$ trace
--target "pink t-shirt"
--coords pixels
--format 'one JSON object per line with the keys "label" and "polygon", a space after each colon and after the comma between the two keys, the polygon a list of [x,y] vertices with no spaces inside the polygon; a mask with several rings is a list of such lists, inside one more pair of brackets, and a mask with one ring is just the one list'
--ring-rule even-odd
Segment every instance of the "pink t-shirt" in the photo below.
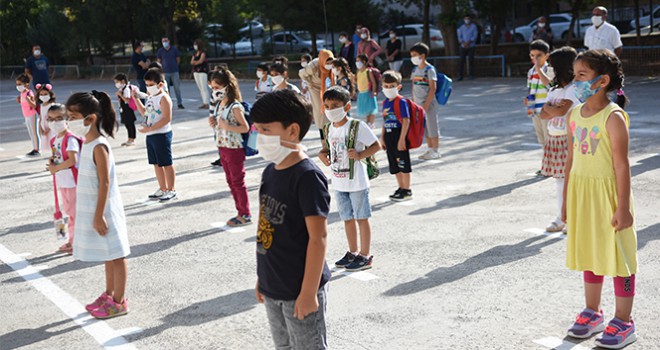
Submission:
{"label": "pink t-shirt", "polygon": [[34,93],[31,90],[27,89],[21,93],[20,96],[20,102],[23,115],[26,118],[31,117],[37,114],[37,110],[31,106],[27,99],[27,96],[31,96],[34,97]]}

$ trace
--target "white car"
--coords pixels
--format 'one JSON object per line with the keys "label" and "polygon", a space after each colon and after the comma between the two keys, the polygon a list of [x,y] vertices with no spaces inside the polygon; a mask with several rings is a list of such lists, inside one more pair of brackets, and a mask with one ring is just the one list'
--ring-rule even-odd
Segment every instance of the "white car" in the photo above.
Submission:
{"label": "white car", "polygon": [[[397,38],[402,41],[402,51],[408,52],[415,43],[422,42],[423,24],[411,24],[407,25],[400,25],[394,28]],[[444,48],[445,46],[440,29],[431,25],[429,29],[430,35],[430,48],[433,49]],[[389,30],[383,32],[379,35],[378,42],[383,48],[385,50],[389,36]]]}
{"label": "white car", "polygon": [[[272,46],[275,54],[288,53],[312,53],[312,37],[310,33],[305,31],[288,31],[276,33],[272,36],[272,42],[270,37],[265,39],[266,44]],[[324,39],[316,38],[317,50],[326,49],[330,49]]]}
{"label": "white car", "polygon": [[235,44],[235,52],[237,56],[247,56],[257,54],[261,51],[260,44],[259,46],[255,40],[254,47],[254,51],[252,50],[253,46],[249,38],[244,37]]}
{"label": "white car", "polygon": [[[547,18],[555,40],[565,40],[568,34],[569,29],[572,17],[571,14],[565,13],[561,13],[557,14],[552,14]],[[532,37],[533,31],[536,28],[539,17],[535,19],[527,25],[517,27],[511,33],[513,36],[515,42],[530,42]],[[586,31],[592,24],[590,18],[579,20],[579,31],[576,23],[573,33],[573,38],[583,38]]]}
{"label": "white car", "polygon": [[[653,17],[654,27],[656,23],[660,23],[660,6],[656,6],[653,11]],[[639,19],[642,26],[643,27],[650,26],[650,15],[645,15],[647,16],[643,16]],[[630,27],[634,29],[638,28],[637,27],[635,18],[630,23]]]}
{"label": "white car", "polygon": [[[651,33],[651,25],[640,28],[640,35],[647,35]],[[654,22],[654,26],[653,33],[659,33],[660,31],[660,23],[655,24]],[[638,30],[634,29],[630,31],[629,30],[628,34],[636,35],[637,31]]]}
{"label": "white car", "polygon": [[252,35],[255,36],[259,36],[259,37],[263,36],[265,30],[263,24],[255,20],[253,20],[245,24],[245,26],[240,29],[239,32],[242,35],[249,37],[250,25],[251,23]]}

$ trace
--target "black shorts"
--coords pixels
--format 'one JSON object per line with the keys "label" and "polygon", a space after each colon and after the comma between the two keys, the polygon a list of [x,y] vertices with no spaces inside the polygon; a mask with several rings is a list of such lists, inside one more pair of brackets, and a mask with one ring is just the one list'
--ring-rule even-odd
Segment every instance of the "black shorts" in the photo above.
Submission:
{"label": "black shorts", "polygon": [[384,139],[385,143],[389,166],[389,170],[390,174],[405,173],[412,173],[411,167],[410,154],[408,149],[409,147],[407,140],[406,141],[407,150],[403,151],[398,151],[398,143],[401,132],[401,128],[394,129],[385,129]]}

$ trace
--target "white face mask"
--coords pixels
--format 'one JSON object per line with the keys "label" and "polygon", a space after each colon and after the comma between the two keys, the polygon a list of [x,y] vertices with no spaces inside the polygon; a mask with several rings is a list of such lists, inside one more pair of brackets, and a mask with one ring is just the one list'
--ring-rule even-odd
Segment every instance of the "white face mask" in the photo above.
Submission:
{"label": "white face mask", "polygon": [[163,42],[162,45],[163,43],[163,48],[168,49],[170,47],[170,43],[168,42]]}
{"label": "white face mask", "polygon": [[345,37],[340,37],[339,40],[340,43],[345,44],[347,42],[347,38]]}
{"label": "white face mask", "polygon": [[464,22],[467,26],[468,25],[472,22],[468,19],[465,19]]}
{"label": "white face mask", "polygon": [[158,94],[160,90],[161,89],[157,86],[159,85],[153,85],[151,86],[147,86],[147,93],[148,91],[149,95],[154,96]]}
{"label": "white face mask", "polygon": [[600,26],[603,22],[603,17],[601,16],[592,16],[591,18],[592,24],[596,26]]}
{"label": "white face mask", "polygon": [[364,64],[362,62],[358,61],[356,63],[356,68],[359,70],[363,68],[364,66]]}
{"label": "white face mask", "polygon": [[196,52],[198,49],[198,45],[194,45],[193,47]]}
{"label": "white face mask", "polygon": [[306,68],[307,67],[309,63],[305,61],[302,61],[301,63],[301,67],[304,68]]}
{"label": "white face mask", "polygon": [[340,69],[338,68],[334,68],[333,66],[332,70],[333,74],[337,76],[340,74]]}
{"label": "white face mask", "polygon": [[119,83],[115,83],[115,87],[118,89],[123,89],[125,86],[125,84],[121,83],[117,82]]}
{"label": "white face mask", "polygon": [[538,27],[543,28],[545,27],[546,23],[544,22],[539,22],[538,25]]}
{"label": "white face mask", "polygon": [[50,101],[50,99],[51,99],[49,95],[40,95],[39,98],[43,103],[47,103],[46,102]]}
{"label": "white face mask", "polygon": [[368,35],[363,33],[360,37],[362,38],[360,39],[367,39],[368,37]]}
{"label": "white face mask", "polygon": [[324,66],[326,70],[331,70],[333,69],[333,65],[331,64],[327,64]]}
{"label": "white face mask", "polygon": [[279,86],[280,85],[284,82],[285,78],[281,75],[277,75],[279,76],[274,76],[271,78],[275,86]]}
{"label": "white face mask", "polygon": [[18,92],[22,93],[26,89],[25,86],[21,85],[16,85],[16,88]]}
{"label": "white face mask", "polygon": [[41,54],[41,50],[36,50],[33,52],[34,56],[40,56]]}
{"label": "white face mask", "polygon": [[342,120],[343,120],[346,115],[346,110],[345,112],[344,107],[338,107],[340,108],[330,109],[332,110],[325,109],[324,113],[329,120],[334,123],[338,122]]}
{"label": "white face mask", "polygon": [[224,87],[220,89],[214,89],[212,93],[215,97],[216,101],[220,101],[223,100],[226,94],[226,87]]}
{"label": "white face mask", "polygon": [[69,121],[69,128],[74,134],[82,136],[86,135],[89,131],[91,127],[91,122],[90,125],[85,125],[84,122],[85,118],[79,120]]}
{"label": "white face mask", "polygon": [[412,59],[411,60],[412,64],[416,66],[421,64],[422,63],[422,59],[418,56],[414,56],[410,58]]}
{"label": "white face mask", "polygon": [[390,39],[392,39],[396,38],[396,34],[392,33],[389,34]]}
{"label": "white face mask", "polygon": [[48,122],[48,124],[49,128],[53,130],[58,134],[62,132],[67,129],[67,122],[63,120],[61,121],[56,121]]}
{"label": "white face mask", "polygon": [[259,79],[262,79],[264,76],[264,72],[262,71],[257,71],[256,74]]}
{"label": "white face mask", "polygon": [[281,145],[281,142],[295,145],[299,144],[280,140],[280,135],[270,135],[258,134],[256,146],[259,153],[258,154],[267,161],[275,163],[276,165],[281,163],[290,153],[298,151],[298,149],[292,149]]}
{"label": "white face mask", "polygon": [[396,88],[383,88],[383,93],[387,98],[391,100],[397,97],[398,95],[398,89]]}

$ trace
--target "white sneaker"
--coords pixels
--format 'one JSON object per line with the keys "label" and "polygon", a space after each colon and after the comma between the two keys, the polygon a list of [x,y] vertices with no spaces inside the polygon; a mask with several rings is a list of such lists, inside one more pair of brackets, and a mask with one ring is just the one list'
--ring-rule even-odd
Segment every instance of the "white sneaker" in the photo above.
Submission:
{"label": "white sneaker", "polygon": [[148,196],[151,199],[159,199],[166,194],[165,193],[165,192],[159,189],[152,194]]}
{"label": "white sneaker", "polygon": [[169,190],[164,192],[163,196],[159,197],[160,201],[167,201],[172,199],[176,197],[177,193],[173,190]]}
{"label": "white sneaker", "polygon": [[418,157],[419,159],[426,160],[429,155],[432,151],[431,149],[428,149]]}
{"label": "white sneaker", "polygon": [[440,154],[437,151],[430,149],[425,153],[423,154],[418,158],[425,160],[431,160],[438,159],[440,158]]}

